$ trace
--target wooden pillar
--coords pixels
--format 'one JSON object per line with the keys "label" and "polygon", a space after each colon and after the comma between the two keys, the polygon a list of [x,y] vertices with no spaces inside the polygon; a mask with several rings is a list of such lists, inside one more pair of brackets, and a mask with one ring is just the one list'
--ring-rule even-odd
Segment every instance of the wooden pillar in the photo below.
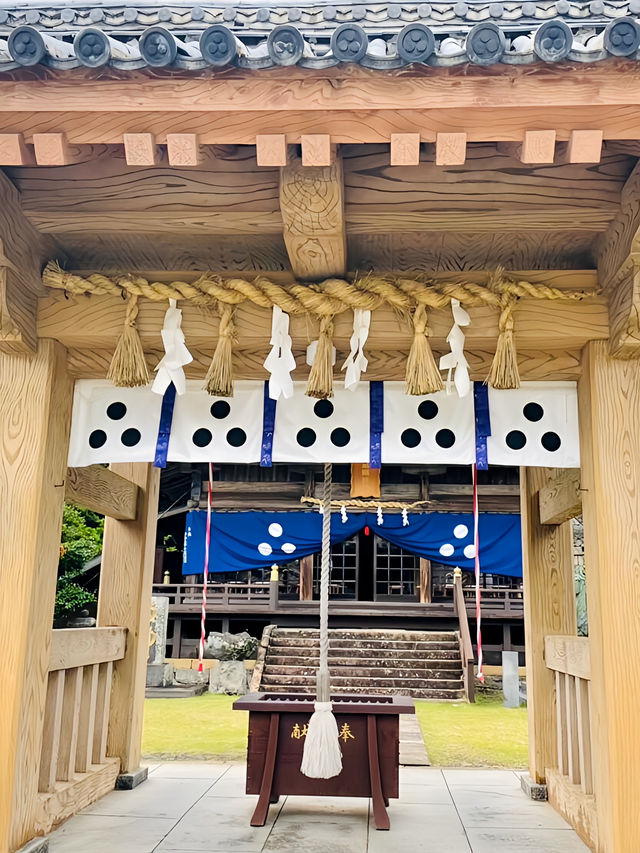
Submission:
{"label": "wooden pillar", "polygon": [[312,600],[313,596],[313,555],[304,556],[300,561],[300,573],[299,596],[299,600]]}
{"label": "wooden pillar", "polygon": [[419,603],[431,603],[432,599],[431,574],[431,561],[421,557],[419,563]]}
{"label": "wooden pillar", "polygon": [[105,524],[98,609],[98,626],[123,626],[128,631],[125,657],[115,663],[106,754],[121,758],[121,773],[132,773],[138,769],[140,761],[144,698],[149,641],[151,600],[154,560],[160,470],[147,463],[119,463],[111,466],[112,470],[137,484],[140,490],[136,520],[124,521],[107,518]]}
{"label": "wooden pillar", "polygon": [[605,342],[592,342],[586,346],[583,356],[583,372],[579,385],[579,401],[585,552],[591,669],[592,728],[594,765],[594,788],[598,817],[599,853],[636,853],[640,848],[640,731],[637,724],[640,690],[638,651],[640,644],[640,392],[640,361],[611,359]]}
{"label": "wooden pillar", "polygon": [[52,626],[60,539],[73,385],[66,372],[66,351],[53,341],[41,340],[34,357],[0,353],[0,625],[2,629],[2,652],[0,656],[0,683],[2,691],[2,710],[0,722],[0,851],[18,849],[33,836]]}
{"label": "wooden pillar", "polygon": [[576,618],[572,560],[571,522],[545,526],[540,523],[538,492],[554,474],[553,470],[540,468],[520,468],[526,665],[529,732],[529,767],[532,781],[545,782],[545,769],[556,765],[556,718],[554,673],[546,668],[544,657],[544,637],[549,634],[576,634]]}

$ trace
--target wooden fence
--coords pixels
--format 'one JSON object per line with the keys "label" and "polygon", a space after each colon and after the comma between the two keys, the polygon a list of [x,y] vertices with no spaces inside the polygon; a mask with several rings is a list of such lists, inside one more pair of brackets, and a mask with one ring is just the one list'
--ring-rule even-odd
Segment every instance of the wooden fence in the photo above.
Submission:
{"label": "wooden fence", "polygon": [[545,641],[545,664],[555,674],[557,726],[557,763],[555,768],[547,768],[546,773],[549,800],[574,828],[591,849],[596,849],[597,839],[597,817],[593,786],[592,718],[590,696],[590,652],[588,639],[574,636],[546,636]]}
{"label": "wooden fence", "polygon": [[56,824],[75,813],[113,788],[120,768],[119,759],[106,757],[106,746],[112,684],[113,662],[124,658],[126,642],[126,629],[116,627],[53,630],[43,731],[39,783],[38,830],[45,834]]}

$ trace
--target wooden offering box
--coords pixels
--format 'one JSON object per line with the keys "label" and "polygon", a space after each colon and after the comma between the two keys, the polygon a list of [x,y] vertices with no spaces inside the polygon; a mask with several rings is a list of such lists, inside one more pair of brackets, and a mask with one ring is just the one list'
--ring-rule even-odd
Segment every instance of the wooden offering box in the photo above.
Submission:
{"label": "wooden offering box", "polygon": [[329,780],[307,778],[300,771],[307,726],[314,709],[314,697],[297,694],[251,693],[237,700],[233,709],[249,711],[249,724],[246,793],[260,795],[250,825],[263,826],[266,820],[269,804],[277,802],[280,795],[372,797],[376,829],[389,829],[389,818],[386,809],[390,799],[398,797],[399,745],[399,714],[415,713],[413,699],[402,696],[336,696],[332,700],[342,748],[343,769],[339,775]]}

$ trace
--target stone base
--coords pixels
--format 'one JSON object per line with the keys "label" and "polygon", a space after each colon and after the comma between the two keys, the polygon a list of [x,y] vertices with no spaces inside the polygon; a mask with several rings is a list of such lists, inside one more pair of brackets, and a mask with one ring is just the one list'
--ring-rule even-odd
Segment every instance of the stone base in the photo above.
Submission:
{"label": "stone base", "polygon": [[523,791],[529,799],[537,801],[547,801],[547,788],[546,784],[539,783],[535,783],[528,774],[524,774],[520,777],[521,783],[521,787]]}
{"label": "stone base", "polygon": [[116,790],[131,790],[135,788],[143,782],[147,780],[148,776],[148,767],[140,767],[140,768],[132,772],[121,774],[117,777],[115,787]]}
{"label": "stone base", "polygon": [[220,661],[219,665],[211,669],[209,676],[209,692],[218,694],[239,695],[243,695],[248,692],[251,673],[247,668],[244,661]]}
{"label": "stone base", "polygon": [[202,694],[206,692],[207,688],[207,684],[199,684],[201,685],[187,686],[177,685],[165,687],[147,687],[145,691],[145,698],[150,699],[162,698],[162,699],[185,698],[191,698]]}
{"label": "stone base", "polygon": [[48,837],[39,837],[33,839],[19,849],[16,853],[48,853],[49,849],[49,844]]}

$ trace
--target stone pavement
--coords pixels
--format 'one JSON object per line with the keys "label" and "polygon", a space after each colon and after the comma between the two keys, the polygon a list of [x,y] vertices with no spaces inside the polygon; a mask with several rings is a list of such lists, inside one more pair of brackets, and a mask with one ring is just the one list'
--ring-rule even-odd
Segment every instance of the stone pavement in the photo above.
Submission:
{"label": "stone pavement", "polygon": [[50,836],[50,853],[243,853],[459,853],[589,853],[587,848],[548,803],[529,801],[521,791],[518,773],[507,770],[471,769],[442,770],[428,767],[401,767],[400,799],[390,801],[391,830],[385,833],[374,829],[369,801],[363,799],[286,797],[271,808],[266,826],[252,829],[249,822],[257,797],[244,795],[244,764],[172,763],[151,766],[148,781],[132,791],[114,791],[66,822]]}

